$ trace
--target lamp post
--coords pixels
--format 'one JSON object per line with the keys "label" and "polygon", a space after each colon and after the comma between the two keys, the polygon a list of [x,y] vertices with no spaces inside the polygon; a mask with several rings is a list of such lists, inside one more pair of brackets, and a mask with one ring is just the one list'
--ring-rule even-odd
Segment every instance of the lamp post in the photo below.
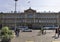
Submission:
{"label": "lamp post", "polygon": [[[15,9],[14,13],[16,14],[17,13],[16,9],[17,7],[17,1],[19,0],[14,0],[15,2]],[[15,31],[16,29],[16,16],[15,18]]]}
{"label": "lamp post", "polygon": [[17,1],[19,0],[14,0],[15,2],[15,14],[17,12],[16,9],[17,5]]}

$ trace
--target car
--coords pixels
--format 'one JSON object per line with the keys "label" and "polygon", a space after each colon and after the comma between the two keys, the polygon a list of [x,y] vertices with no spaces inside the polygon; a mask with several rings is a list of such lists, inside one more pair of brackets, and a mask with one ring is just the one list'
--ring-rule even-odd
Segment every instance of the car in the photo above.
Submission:
{"label": "car", "polygon": [[28,28],[27,26],[18,26],[17,28],[21,29],[20,30]]}
{"label": "car", "polygon": [[22,32],[32,32],[32,29],[23,29]]}
{"label": "car", "polygon": [[53,30],[57,28],[60,28],[58,27],[45,27],[43,28],[49,30],[47,29],[52,30]]}
{"label": "car", "polygon": [[16,27],[18,28],[23,32],[32,32],[32,30],[27,27],[29,26],[18,26],[20,27]]}

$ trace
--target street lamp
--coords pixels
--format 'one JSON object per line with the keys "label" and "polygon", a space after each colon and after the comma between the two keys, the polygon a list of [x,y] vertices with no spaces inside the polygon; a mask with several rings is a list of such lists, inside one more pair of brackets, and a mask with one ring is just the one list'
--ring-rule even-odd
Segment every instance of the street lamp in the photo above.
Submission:
{"label": "street lamp", "polygon": [[[16,12],[17,2],[19,0],[14,0],[15,2],[15,9],[14,13],[16,14],[17,10]],[[16,16],[15,18],[15,31],[16,29]]]}
{"label": "street lamp", "polygon": [[17,1],[19,0],[14,0],[15,2],[15,13],[16,13]]}

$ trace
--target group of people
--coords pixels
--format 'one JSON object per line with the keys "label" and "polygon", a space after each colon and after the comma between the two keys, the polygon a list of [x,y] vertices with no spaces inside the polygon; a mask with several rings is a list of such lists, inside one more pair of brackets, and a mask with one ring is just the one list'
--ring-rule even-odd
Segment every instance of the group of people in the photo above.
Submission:
{"label": "group of people", "polygon": [[[55,31],[55,37],[57,34],[59,38],[60,32],[60,28],[56,28]],[[20,30],[21,29],[16,28],[15,30],[15,34],[18,38]],[[42,29],[42,33],[43,35],[43,31]]]}
{"label": "group of people", "polygon": [[55,31],[55,37],[57,34],[59,38],[60,32],[60,28],[56,28]]}

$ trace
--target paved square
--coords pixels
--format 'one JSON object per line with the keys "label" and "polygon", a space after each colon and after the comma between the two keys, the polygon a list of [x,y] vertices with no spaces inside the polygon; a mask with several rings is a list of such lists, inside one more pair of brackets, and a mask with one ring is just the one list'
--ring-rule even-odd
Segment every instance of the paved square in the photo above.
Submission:
{"label": "paved square", "polygon": [[37,35],[40,33],[40,30],[32,30],[32,32],[20,32],[19,37],[15,37],[15,39],[12,39],[12,42],[60,42],[59,39],[60,41],[60,37],[56,39],[55,38],[55,30],[46,30],[46,34],[41,35]]}
{"label": "paved square", "polygon": [[33,42],[35,41],[28,40],[25,42]]}
{"label": "paved square", "polygon": [[60,42],[60,41],[51,41],[54,42]]}

